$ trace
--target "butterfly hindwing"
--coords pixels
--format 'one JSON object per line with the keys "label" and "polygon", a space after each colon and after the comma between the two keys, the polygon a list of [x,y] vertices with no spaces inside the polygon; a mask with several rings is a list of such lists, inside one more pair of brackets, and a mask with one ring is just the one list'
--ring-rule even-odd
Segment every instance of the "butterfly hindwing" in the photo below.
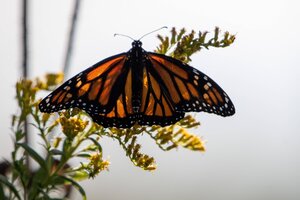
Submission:
{"label": "butterfly hindwing", "polygon": [[122,84],[118,86],[121,92],[117,99],[114,103],[112,110],[108,113],[96,113],[92,111],[88,111],[88,112],[95,122],[105,127],[110,127],[114,126],[116,127],[127,128],[132,126],[136,122],[139,115],[133,112],[132,101],[132,89],[131,89],[133,85],[132,82],[132,69],[129,68],[128,72],[123,74],[126,75],[122,80]]}
{"label": "butterfly hindwing", "polygon": [[142,76],[143,83],[142,96],[141,101],[141,105],[140,110],[141,116],[138,121],[139,124],[144,125],[150,125],[155,124],[164,126],[175,123],[184,117],[184,113],[175,111],[169,96],[162,85],[158,75],[153,71],[152,63],[146,58],[143,67],[143,78]]}
{"label": "butterfly hindwing", "polygon": [[113,127],[128,128],[134,125],[135,124],[137,115],[133,113],[132,108],[133,107],[127,107],[126,104],[125,94],[123,93],[122,93],[117,100],[113,108],[110,112],[105,114],[101,113],[98,114],[92,111],[87,111],[90,116],[92,117],[95,122],[105,127]]}

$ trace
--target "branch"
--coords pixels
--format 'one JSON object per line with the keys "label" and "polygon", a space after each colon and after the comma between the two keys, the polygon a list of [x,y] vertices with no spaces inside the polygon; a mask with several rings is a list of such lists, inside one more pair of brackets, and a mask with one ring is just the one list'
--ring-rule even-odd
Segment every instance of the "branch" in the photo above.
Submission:
{"label": "branch", "polygon": [[[23,0],[22,5],[22,34],[23,38],[22,43],[23,49],[22,47],[23,54],[23,58],[22,65],[23,73],[22,75],[25,80],[28,76],[28,0]],[[28,125],[28,120],[26,119],[24,123],[25,141],[28,145],[30,140],[30,138],[29,140]],[[26,154],[25,153],[26,159],[26,164],[28,169],[30,169],[30,160],[28,155]]]}
{"label": "branch", "polygon": [[64,62],[64,66],[63,70],[65,77],[66,77],[70,67],[70,63],[72,52],[74,40],[74,38],[76,27],[78,16],[80,5],[81,0],[76,0],[74,5],[73,14],[71,21],[71,26],[70,28],[68,41],[65,58]]}

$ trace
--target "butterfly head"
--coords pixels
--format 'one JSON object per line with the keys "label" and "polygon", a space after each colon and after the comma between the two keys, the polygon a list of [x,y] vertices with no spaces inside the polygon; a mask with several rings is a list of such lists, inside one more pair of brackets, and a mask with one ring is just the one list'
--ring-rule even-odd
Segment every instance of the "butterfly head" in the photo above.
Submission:
{"label": "butterfly head", "polygon": [[139,40],[134,40],[132,43],[132,48],[140,48],[142,46],[142,42]]}

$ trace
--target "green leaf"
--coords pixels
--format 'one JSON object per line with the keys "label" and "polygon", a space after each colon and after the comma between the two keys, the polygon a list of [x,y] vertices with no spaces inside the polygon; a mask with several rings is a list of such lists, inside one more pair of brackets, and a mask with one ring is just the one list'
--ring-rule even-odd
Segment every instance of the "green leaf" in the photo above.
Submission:
{"label": "green leaf", "polygon": [[62,175],[56,175],[58,174],[54,175],[51,177],[51,185],[56,187],[56,186],[60,185],[64,185],[65,184],[65,180],[60,176]]}
{"label": "green leaf", "polygon": [[53,149],[49,151],[54,155],[62,155],[65,153],[62,151],[57,149]]}
{"label": "green leaf", "polygon": [[65,200],[65,198],[53,198],[49,196],[46,192],[39,188],[39,190],[38,188],[39,192],[43,194],[43,196],[36,199],[39,200]]}
{"label": "green leaf", "polygon": [[16,140],[16,141],[20,141],[23,137],[24,139],[25,134],[22,130],[18,130],[15,132]]}
{"label": "green leaf", "polygon": [[31,157],[37,162],[38,162],[38,163],[44,170],[48,171],[46,162],[44,160],[37,152],[28,145],[25,143],[17,143],[17,145],[21,146],[30,156]]}
{"label": "green leaf", "polygon": [[73,186],[80,192],[84,200],[85,200],[87,199],[86,194],[83,188],[75,181],[71,179],[64,176],[59,176],[63,179],[64,179],[66,183],[71,183],[72,185]]}
{"label": "green leaf", "polygon": [[43,189],[38,188],[39,192],[43,194],[44,196],[40,199],[50,200],[51,198],[47,193],[42,190]]}
{"label": "green leaf", "polygon": [[88,139],[92,141],[98,148],[99,151],[102,152],[102,148],[100,144],[99,145],[98,141],[93,138],[89,137]]}
{"label": "green leaf", "polygon": [[0,176],[0,182],[8,187],[10,191],[12,191],[17,198],[21,200],[21,198],[17,190],[13,184],[9,182],[5,176],[1,175]]}
{"label": "green leaf", "polygon": [[86,153],[81,153],[74,155],[77,157],[89,158],[92,156],[90,154]]}
{"label": "green leaf", "polygon": [[7,198],[4,193],[4,191],[2,186],[0,183],[0,199],[6,200]]}
{"label": "green leaf", "polygon": [[88,172],[83,169],[82,170],[78,170],[71,174],[72,178],[73,179],[77,181],[80,181],[88,179],[90,177]]}

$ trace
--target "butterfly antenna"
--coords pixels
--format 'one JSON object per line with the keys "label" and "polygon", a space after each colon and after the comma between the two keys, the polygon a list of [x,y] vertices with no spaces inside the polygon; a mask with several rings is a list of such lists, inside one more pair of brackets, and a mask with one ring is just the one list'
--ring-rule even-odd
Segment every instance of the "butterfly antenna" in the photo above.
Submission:
{"label": "butterfly antenna", "polygon": [[163,26],[163,27],[156,29],[144,35],[137,40],[140,40],[146,36],[152,33],[159,31],[159,30],[167,28],[167,26]]}
{"label": "butterfly antenna", "polygon": [[115,33],[114,36],[114,37],[117,36],[121,36],[129,38],[134,41],[135,41],[133,38],[127,35]]}

